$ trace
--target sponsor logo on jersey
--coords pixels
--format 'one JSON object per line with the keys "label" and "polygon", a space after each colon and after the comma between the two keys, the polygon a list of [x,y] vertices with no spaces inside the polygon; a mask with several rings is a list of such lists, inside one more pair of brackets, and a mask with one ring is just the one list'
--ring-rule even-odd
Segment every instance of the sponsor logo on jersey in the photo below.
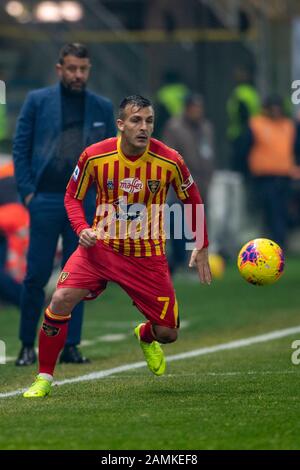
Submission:
{"label": "sponsor logo on jersey", "polygon": [[62,283],[66,280],[70,273],[68,272],[61,272],[59,279],[59,282]]}
{"label": "sponsor logo on jersey", "polygon": [[155,194],[159,188],[160,186],[160,181],[158,180],[147,180],[147,186],[151,193]]}
{"label": "sponsor logo on jersey", "polygon": [[109,190],[113,190],[114,188],[114,181],[111,179],[107,179],[107,189]]}
{"label": "sponsor logo on jersey", "polygon": [[184,191],[188,189],[194,182],[194,181],[191,175],[182,183],[181,188],[181,190]]}
{"label": "sponsor logo on jersey", "polygon": [[77,166],[79,165],[77,165],[73,173],[73,180],[76,182],[78,178],[80,171],[79,167]]}
{"label": "sponsor logo on jersey", "polygon": [[119,184],[120,189],[126,192],[131,193],[135,193],[141,191],[143,188],[143,183],[140,179],[136,178],[126,178],[122,180],[121,180]]}

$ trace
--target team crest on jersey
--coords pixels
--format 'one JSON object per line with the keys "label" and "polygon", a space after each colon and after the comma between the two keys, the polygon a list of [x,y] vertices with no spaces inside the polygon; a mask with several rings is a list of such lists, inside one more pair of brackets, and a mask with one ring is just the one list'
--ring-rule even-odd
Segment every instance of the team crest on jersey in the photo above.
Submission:
{"label": "team crest on jersey", "polygon": [[62,283],[66,280],[70,273],[68,272],[61,272],[59,279],[59,282]]}
{"label": "team crest on jersey", "polygon": [[119,184],[120,189],[124,191],[129,193],[133,193],[140,192],[143,188],[143,183],[140,179],[136,178],[126,178],[122,180],[121,180]]}
{"label": "team crest on jersey", "polygon": [[181,190],[184,191],[188,189],[194,182],[194,181],[191,175],[181,184]]}
{"label": "team crest on jersey", "polygon": [[73,180],[76,182],[78,178],[80,171],[79,167],[77,166],[79,165],[77,165],[73,173]]}
{"label": "team crest on jersey", "polygon": [[114,181],[111,179],[107,179],[107,189],[109,190],[113,190],[114,188]]}
{"label": "team crest on jersey", "polygon": [[152,180],[147,180],[147,186],[149,190],[150,190],[152,194],[155,194],[158,190],[160,186],[160,180],[154,180],[150,179]]}

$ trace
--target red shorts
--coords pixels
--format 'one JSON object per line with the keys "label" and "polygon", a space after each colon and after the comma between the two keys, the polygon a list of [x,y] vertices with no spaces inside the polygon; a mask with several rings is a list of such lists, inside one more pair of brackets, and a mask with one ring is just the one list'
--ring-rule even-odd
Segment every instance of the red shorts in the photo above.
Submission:
{"label": "red shorts", "polygon": [[57,288],[75,288],[86,289],[91,292],[84,300],[94,299],[105,290],[108,281],[117,283],[127,292],[137,307],[151,323],[173,328],[179,328],[178,306],[166,258],[165,256],[137,257],[127,256],[116,252],[99,240],[96,245],[88,249],[79,246],[69,259],[64,267],[57,284]]}

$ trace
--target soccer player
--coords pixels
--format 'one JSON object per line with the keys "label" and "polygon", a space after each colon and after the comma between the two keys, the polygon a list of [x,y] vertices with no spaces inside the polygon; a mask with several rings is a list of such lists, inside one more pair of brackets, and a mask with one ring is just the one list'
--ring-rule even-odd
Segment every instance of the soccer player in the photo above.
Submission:
{"label": "soccer player", "polygon": [[[134,332],[143,352],[149,368],[156,376],[165,373],[166,364],[163,351],[159,343],[168,343],[176,341],[179,324],[177,301],[166,261],[162,211],[156,211],[157,206],[164,204],[168,188],[171,183],[179,198],[190,206],[191,226],[193,231],[200,234],[195,242],[197,247],[191,253],[190,266],[197,266],[201,282],[210,284],[211,280],[207,249],[208,243],[205,222],[196,220],[197,209],[202,201],[198,190],[181,156],[158,140],[151,138],[154,124],[154,111],[150,101],[138,95],[126,97],[121,103],[117,123],[120,134],[119,138],[111,138],[88,147],[82,154],[67,187],[65,204],[72,227],[79,236],[79,246],[66,263],[58,281],[57,288],[47,309],[39,336],[39,374],[30,388],[24,393],[24,397],[44,397],[50,393],[53,373],[58,356],[65,343],[71,311],[80,300],[95,298],[104,291],[108,281],[116,282],[126,291],[147,321],[138,325]],[[93,226],[89,226],[86,221],[82,203],[88,189],[94,183],[97,188],[97,208]]]}

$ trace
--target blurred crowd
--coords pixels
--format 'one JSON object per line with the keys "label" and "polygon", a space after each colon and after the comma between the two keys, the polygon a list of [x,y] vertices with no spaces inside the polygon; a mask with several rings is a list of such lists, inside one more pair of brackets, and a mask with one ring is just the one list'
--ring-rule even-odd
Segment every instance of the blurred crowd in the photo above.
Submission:
{"label": "blurred crowd", "polygon": [[14,175],[14,171],[13,162],[0,165],[0,300],[19,306],[21,290],[21,286],[26,270],[26,256],[28,247],[29,233],[29,217],[27,209],[18,201],[18,197]]}
{"label": "blurred crowd", "polygon": [[[250,71],[240,65],[234,70],[235,86],[227,100],[227,137],[230,148],[230,159],[226,169],[220,170],[216,167],[218,159],[215,153],[215,135],[213,123],[207,119],[204,98],[190,91],[176,74],[167,74],[168,82],[157,92],[158,136],[169,145],[177,149],[184,157],[200,189],[208,216],[211,252],[220,254],[226,259],[233,260],[242,242],[247,242],[247,237],[265,237],[274,240],[284,249],[288,248],[289,234],[292,228],[299,225],[300,215],[299,199],[300,183],[300,116],[290,117],[290,106],[276,93],[262,98],[255,86]],[[184,240],[173,240],[170,244],[170,264],[173,271],[182,264],[186,257],[184,250]]]}
{"label": "blurred crowd", "polygon": [[[208,216],[211,252],[220,254],[226,259],[234,259],[239,248],[247,236],[271,238],[286,250],[288,243],[290,230],[300,224],[300,115],[292,118],[282,97],[274,94],[262,98],[253,83],[253,78],[245,68],[239,67],[234,70],[236,84],[226,103],[228,121],[227,136],[230,147],[230,160],[227,168],[220,170],[217,166],[214,125],[207,117],[204,97],[188,88],[177,72],[169,71],[165,74],[162,85],[155,96],[156,122],[155,136],[179,151],[184,158],[200,189]],[[19,305],[20,291],[26,268],[26,254],[28,246],[29,216],[26,208],[20,202],[16,189],[13,164],[0,162],[0,301]],[[171,238],[168,249],[171,271],[175,272],[186,261],[185,240]],[[6,140],[5,106],[0,106],[0,141]],[[169,203],[175,202],[175,195],[170,191]]]}

